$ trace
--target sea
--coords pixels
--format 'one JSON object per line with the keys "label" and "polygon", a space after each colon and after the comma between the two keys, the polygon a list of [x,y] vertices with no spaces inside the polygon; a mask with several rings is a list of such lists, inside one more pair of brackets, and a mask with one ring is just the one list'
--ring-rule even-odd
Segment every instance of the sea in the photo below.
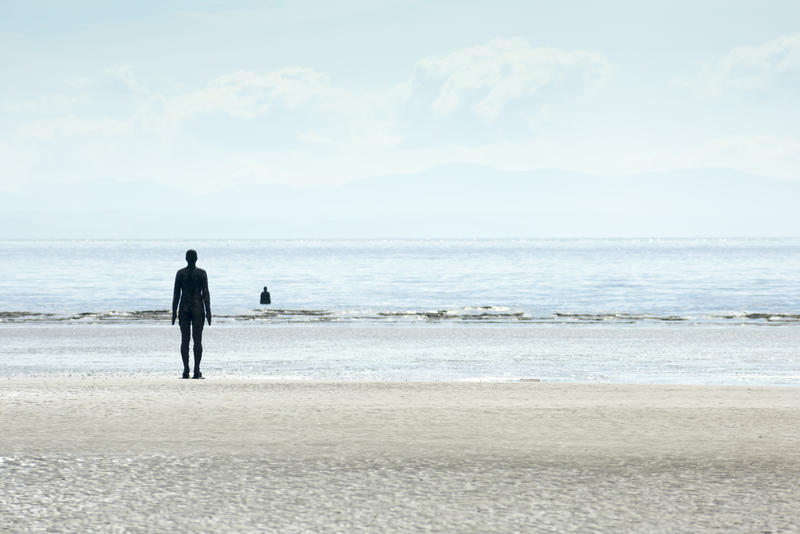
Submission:
{"label": "sea", "polygon": [[[640,239],[410,240],[118,240],[0,241],[0,376],[111,375],[179,376],[179,330],[169,322],[174,277],[190,247],[198,251],[198,266],[208,272],[213,318],[204,331],[203,372],[207,378],[244,378],[351,381],[525,381],[800,386],[800,239]],[[262,287],[268,286],[273,303],[259,305]]]}

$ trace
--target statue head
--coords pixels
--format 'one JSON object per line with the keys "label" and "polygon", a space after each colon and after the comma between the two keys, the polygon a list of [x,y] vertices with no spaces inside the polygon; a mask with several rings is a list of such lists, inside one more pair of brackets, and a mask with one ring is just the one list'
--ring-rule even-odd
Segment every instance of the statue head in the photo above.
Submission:
{"label": "statue head", "polygon": [[187,262],[191,265],[194,265],[197,261],[197,253],[194,249],[189,249],[186,253],[185,258]]}

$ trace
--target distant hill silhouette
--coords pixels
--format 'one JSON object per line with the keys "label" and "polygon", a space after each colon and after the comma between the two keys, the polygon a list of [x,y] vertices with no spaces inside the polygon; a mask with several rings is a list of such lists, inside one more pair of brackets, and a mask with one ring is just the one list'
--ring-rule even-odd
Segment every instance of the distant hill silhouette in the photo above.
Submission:
{"label": "distant hill silhouette", "polygon": [[[800,182],[779,181],[724,169],[701,169],[607,177],[555,170],[528,172],[504,172],[488,167],[469,165],[445,165],[420,173],[381,176],[336,187],[293,188],[285,185],[255,185],[234,187],[218,193],[194,196],[155,183],[91,182],[71,186],[35,185],[18,192],[0,194],[0,238],[171,238],[194,237],[219,238],[384,238],[598,237],[791,236],[800,235],[800,212],[795,205],[800,196]],[[205,222],[199,231],[196,225],[197,216]]]}

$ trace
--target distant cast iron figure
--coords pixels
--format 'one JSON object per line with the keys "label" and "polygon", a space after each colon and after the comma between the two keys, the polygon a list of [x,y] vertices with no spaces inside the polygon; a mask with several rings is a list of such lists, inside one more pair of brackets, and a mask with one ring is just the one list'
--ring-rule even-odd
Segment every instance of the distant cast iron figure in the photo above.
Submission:
{"label": "distant cast iron figure", "polygon": [[196,251],[191,249],[186,252],[187,267],[177,271],[175,279],[172,307],[172,325],[178,319],[182,338],[181,347],[181,353],[184,369],[182,378],[189,379],[189,347],[190,335],[193,341],[194,371],[192,378],[197,379],[203,378],[200,369],[200,363],[202,356],[202,334],[205,320],[211,325],[210,297],[206,272],[202,269],[196,267],[197,257]]}
{"label": "distant cast iron figure", "polygon": [[267,286],[264,286],[263,291],[260,296],[260,304],[271,304],[271,299],[270,294],[267,289]]}

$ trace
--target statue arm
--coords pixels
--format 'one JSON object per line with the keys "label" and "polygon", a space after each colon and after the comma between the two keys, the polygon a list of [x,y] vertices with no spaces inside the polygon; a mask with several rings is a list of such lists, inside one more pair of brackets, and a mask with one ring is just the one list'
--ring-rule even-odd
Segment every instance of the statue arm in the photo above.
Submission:
{"label": "statue arm", "polygon": [[211,324],[211,320],[210,295],[208,285],[207,275],[204,271],[203,276],[203,284],[202,288],[203,294],[203,300],[205,308],[206,316],[209,325]]}
{"label": "statue arm", "polygon": [[173,324],[174,324],[179,302],[181,294],[180,273],[176,273],[173,293],[172,308],[172,320]]}

